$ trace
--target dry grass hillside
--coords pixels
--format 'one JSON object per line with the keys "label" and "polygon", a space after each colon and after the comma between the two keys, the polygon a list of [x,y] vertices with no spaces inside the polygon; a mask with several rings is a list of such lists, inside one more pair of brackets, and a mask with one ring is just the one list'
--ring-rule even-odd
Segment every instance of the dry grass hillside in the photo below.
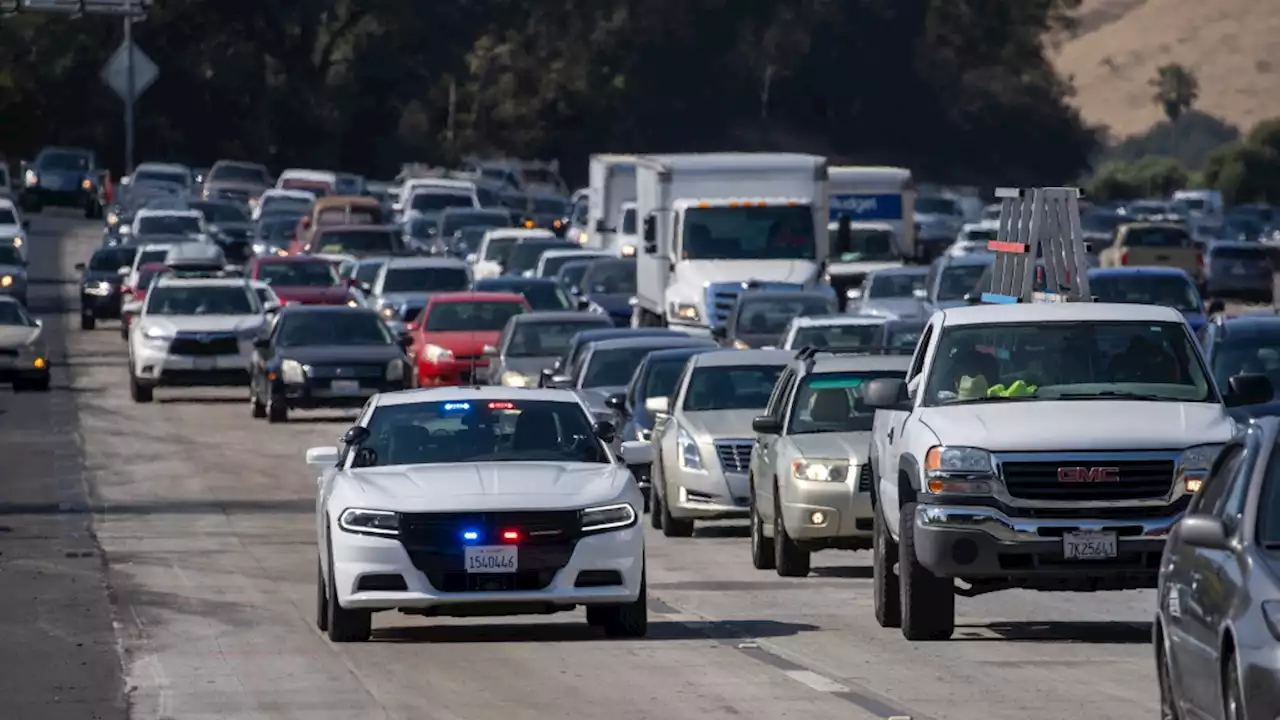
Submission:
{"label": "dry grass hillside", "polygon": [[1107,125],[1116,139],[1141,133],[1164,117],[1151,100],[1152,90],[1147,84],[1159,66],[1178,62],[1194,71],[1201,85],[1198,109],[1221,118],[1245,131],[1259,120],[1280,115],[1280,0],[1084,0],[1080,13],[1080,27],[1075,37],[1062,43],[1052,55],[1063,76],[1073,78],[1077,93],[1075,101],[1088,122]]}

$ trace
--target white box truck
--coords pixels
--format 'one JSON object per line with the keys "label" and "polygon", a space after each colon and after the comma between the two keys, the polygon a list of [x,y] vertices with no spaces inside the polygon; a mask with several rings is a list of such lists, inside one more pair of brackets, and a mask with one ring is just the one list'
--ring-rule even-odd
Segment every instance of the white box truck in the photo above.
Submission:
{"label": "white box truck", "polygon": [[828,269],[828,281],[836,292],[842,309],[853,292],[858,292],[868,274],[880,269],[920,261],[915,235],[914,220],[915,192],[911,170],[905,168],[882,166],[834,166],[829,168],[828,196],[831,257]]}
{"label": "white box truck", "polygon": [[[636,200],[636,167],[637,157],[633,155],[595,154],[589,158],[589,202],[586,247],[602,249],[627,257],[636,255],[635,239],[623,237],[627,229],[623,227],[624,205]],[[635,230],[630,228],[630,234],[634,236]]]}
{"label": "white box truck", "polygon": [[745,289],[782,290],[815,289],[821,286],[828,252],[827,158],[813,155],[773,153],[715,153],[639,156],[637,160],[637,216],[641,221],[641,246],[637,254],[637,290],[632,323],[635,327],[671,327],[700,337],[723,325],[739,296]]}

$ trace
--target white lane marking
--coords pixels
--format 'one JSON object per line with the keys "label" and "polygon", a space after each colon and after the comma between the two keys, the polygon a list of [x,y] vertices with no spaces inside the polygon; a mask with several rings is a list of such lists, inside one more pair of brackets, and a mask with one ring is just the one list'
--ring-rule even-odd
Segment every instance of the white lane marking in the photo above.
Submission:
{"label": "white lane marking", "polygon": [[789,670],[783,672],[789,677],[817,691],[831,693],[848,692],[847,687],[824,676],[808,670]]}

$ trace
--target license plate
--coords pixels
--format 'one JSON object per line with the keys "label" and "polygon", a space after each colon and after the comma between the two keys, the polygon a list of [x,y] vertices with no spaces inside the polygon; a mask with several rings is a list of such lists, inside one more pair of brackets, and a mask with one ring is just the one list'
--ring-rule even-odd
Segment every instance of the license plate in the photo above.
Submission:
{"label": "license plate", "polygon": [[1231,272],[1233,275],[1242,276],[1248,274],[1248,269],[1243,265],[1237,265],[1232,268]]}
{"label": "license plate", "polygon": [[518,548],[514,546],[474,546],[465,548],[465,568],[468,573],[515,573],[518,568]]}
{"label": "license plate", "polygon": [[206,371],[214,370],[216,367],[216,360],[211,357],[197,357],[193,359],[193,367],[195,370]]}
{"label": "license plate", "polygon": [[1066,559],[1090,560],[1095,559],[1108,559],[1117,557],[1117,541],[1115,532],[1093,531],[1066,532],[1063,537],[1063,551]]}
{"label": "license plate", "polygon": [[336,395],[350,396],[360,394],[361,388],[360,382],[356,380],[335,380],[331,382],[331,392]]}

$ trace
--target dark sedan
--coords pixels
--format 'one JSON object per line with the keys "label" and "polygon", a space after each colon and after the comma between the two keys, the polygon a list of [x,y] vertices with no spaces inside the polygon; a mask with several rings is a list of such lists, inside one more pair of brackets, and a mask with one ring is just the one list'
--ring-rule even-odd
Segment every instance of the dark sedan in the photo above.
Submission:
{"label": "dark sedan", "polygon": [[252,416],[276,423],[286,422],[290,409],[341,408],[359,408],[374,394],[404,389],[410,386],[411,368],[406,353],[410,338],[394,336],[372,309],[341,306],[290,306],[281,311],[269,334],[255,340],[255,353],[251,364],[250,393]]}
{"label": "dark sedan", "polygon": [[82,330],[93,330],[100,319],[119,319],[121,315],[121,286],[123,279],[119,272],[120,267],[132,266],[139,246],[115,246],[98,248],[87,263],[78,263],[74,268],[81,272],[80,289],[80,306],[81,326]]}
{"label": "dark sedan", "polygon": [[235,264],[244,264],[252,254],[252,235],[255,228],[245,204],[227,200],[203,200],[190,202],[190,207],[202,213],[212,238],[223,250],[229,262]]}
{"label": "dark sedan", "polygon": [[630,327],[633,311],[630,302],[636,291],[636,262],[634,258],[597,260],[591,263],[582,277],[580,298],[585,300],[584,309],[607,315],[618,327]]}

